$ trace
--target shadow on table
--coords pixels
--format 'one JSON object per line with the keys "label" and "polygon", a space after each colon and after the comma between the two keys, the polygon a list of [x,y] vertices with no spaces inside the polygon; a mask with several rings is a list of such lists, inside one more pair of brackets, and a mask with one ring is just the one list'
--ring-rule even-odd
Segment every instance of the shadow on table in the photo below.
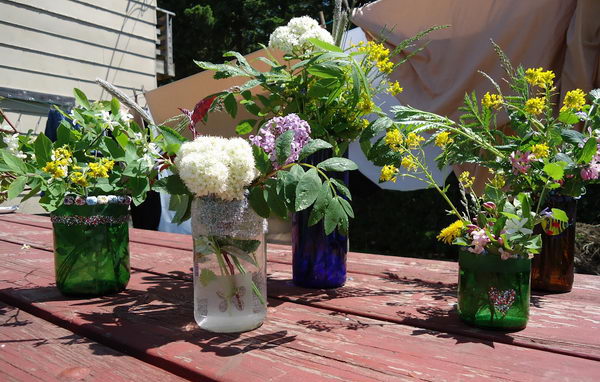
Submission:
{"label": "shadow on table", "polygon": [[[182,272],[171,272],[167,275],[147,275],[142,277],[142,282],[146,287],[145,291],[131,289],[112,295],[88,299],[63,297],[55,287],[23,288],[13,288],[20,296],[30,296],[29,300],[35,303],[58,301],[73,301],[69,306],[74,311],[81,307],[80,312],[74,312],[73,324],[68,324],[68,328],[83,336],[118,349],[126,353],[136,353],[170,344],[174,346],[180,342],[196,345],[204,352],[211,352],[218,356],[226,357],[259,349],[271,349],[294,341],[296,336],[288,334],[286,330],[270,332],[260,328],[252,332],[237,334],[215,334],[200,329],[194,320],[193,303],[193,283],[184,279],[189,279],[189,274]],[[94,311],[93,307],[103,307],[102,312]],[[66,323],[63,317],[60,323]],[[60,312],[64,315],[68,312]]]}

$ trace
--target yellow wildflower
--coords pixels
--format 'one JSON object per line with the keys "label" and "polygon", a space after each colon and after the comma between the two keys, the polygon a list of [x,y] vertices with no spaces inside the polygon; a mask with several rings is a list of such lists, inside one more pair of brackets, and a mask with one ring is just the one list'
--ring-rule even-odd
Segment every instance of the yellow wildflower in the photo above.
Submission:
{"label": "yellow wildflower", "polygon": [[532,98],[527,100],[525,104],[525,111],[530,114],[535,115],[541,114],[544,110],[545,105],[545,101],[543,97],[535,97],[537,98]]}
{"label": "yellow wildflower", "polygon": [[450,138],[450,133],[447,131],[443,131],[436,136],[435,141],[435,145],[442,148],[449,144],[453,142],[453,138]]}
{"label": "yellow wildflower", "polygon": [[398,81],[394,81],[396,82],[390,83],[388,85],[388,92],[392,95],[396,95],[403,92],[403,88],[400,85]]}
{"label": "yellow wildflower", "polygon": [[493,178],[490,180],[489,184],[494,187],[498,189],[501,189],[505,186],[506,182],[506,181],[503,175],[501,174],[495,174]]}
{"label": "yellow wildflower", "polygon": [[525,76],[526,81],[533,86],[538,86],[545,89],[551,88],[553,85],[553,80],[555,75],[551,70],[545,71],[541,67],[536,69],[532,68],[527,69]]}
{"label": "yellow wildflower", "polygon": [[380,180],[380,181],[384,182],[389,181],[396,182],[397,178],[396,177],[398,170],[395,166],[391,165],[386,165],[381,169]]}
{"label": "yellow wildflower", "polygon": [[394,67],[395,64],[391,61],[388,59],[387,59],[376,62],[376,66],[380,71],[384,73],[389,74],[393,71]]}
{"label": "yellow wildflower", "polygon": [[459,178],[459,182],[462,184],[465,189],[470,188],[474,185],[475,177],[471,177],[469,171],[465,171],[460,174]]}
{"label": "yellow wildflower", "polygon": [[420,143],[421,142],[425,140],[423,137],[417,135],[417,134],[410,132],[412,133],[409,133],[406,139],[406,144],[409,148],[414,149],[418,147],[419,147]]}
{"label": "yellow wildflower", "polygon": [[481,102],[483,106],[490,109],[494,108],[495,109],[499,109],[502,105],[503,101],[503,97],[501,95],[497,94],[490,94],[488,91],[483,97]]}
{"label": "yellow wildflower", "polygon": [[366,45],[362,44],[359,44],[358,51],[366,54],[368,59],[372,61],[377,61],[375,62],[382,61],[388,59],[390,53],[389,49],[385,48],[383,44],[374,42],[370,40]]}
{"label": "yellow wildflower", "polygon": [[585,93],[580,89],[576,89],[567,92],[564,99],[563,104],[561,111],[564,111],[568,109],[573,109],[578,111],[582,110],[582,109],[586,102]]}
{"label": "yellow wildflower", "polygon": [[365,119],[360,119],[359,126],[361,130],[363,130],[367,128],[369,126],[370,122],[369,120]]}
{"label": "yellow wildflower", "polygon": [[406,156],[402,158],[401,165],[409,171],[416,171],[418,168],[416,163],[412,156]]}
{"label": "yellow wildflower", "polygon": [[43,171],[50,174],[53,178],[59,179],[60,178],[64,178],[67,174],[67,169],[65,165],[63,165],[61,161],[54,160],[56,161],[47,162],[45,166],[42,168],[42,172]]}
{"label": "yellow wildflower", "polygon": [[89,163],[89,176],[95,178],[108,178],[108,171],[109,171],[108,167],[101,163]]}
{"label": "yellow wildflower", "polygon": [[107,168],[107,170],[112,171],[115,162],[113,160],[109,160],[109,159],[104,158],[101,160],[101,164]]}
{"label": "yellow wildflower", "polygon": [[87,187],[88,185],[87,179],[85,174],[81,172],[73,172],[70,176],[71,181],[76,184],[83,187]]}
{"label": "yellow wildflower", "polygon": [[359,101],[356,106],[361,115],[365,115],[371,113],[375,107],[375,105],[373,101],[369,98],[367,96],[363,96]]}
{"label": "yellow wildflower", "polygon": [[389,146],[392,150],[397,151],[401,151],[401,146],[403,142],[403,137],[399,130],[394,128],[388,131],[384,139],[385,144]]}
{"label": "yellow wildflower", "polygon": [[61,166],[65,166],[69,164],[71,162],[72,154],[69,149],[65,146],[53,150],[52,153],[51,159],[56,162]]}
{"label": "yellow wildflower", "polygon": [[461,234],[464,227],[464,223],[460,220],[456,220],[456,221],[445,228],[438,234],[437,239],[447,244],[451,244]]}
{"label": "yellow wildflower", "polygon": [[541,143],[543,144],[537,144],[533,146],[532,146],[531,150],[535,157],[539,159],[540,158],[544,158],[549,156],[549,147],[545,144]]}

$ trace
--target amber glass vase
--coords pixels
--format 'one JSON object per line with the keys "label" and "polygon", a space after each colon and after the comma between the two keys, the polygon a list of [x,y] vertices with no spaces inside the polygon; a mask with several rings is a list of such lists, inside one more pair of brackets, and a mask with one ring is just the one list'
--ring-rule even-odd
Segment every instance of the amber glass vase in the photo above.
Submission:
{"label": "amber glass vase", "polygon": [[63,205],[52,213],[56,286],[64,295],[81,296],[98,296],[118,292],[124,290],[130,278],[128,223],[129,216],[128,205],[121,204],[89,205]]}
{"label": "amber glass vase", "polygon": [[462,320],[471,325],[484,328],[509,331],[519,330],[526,327],[529,315],[530,293],[530,278],[531,260],[524,258],[515,258],[503,260],[498,255],[482,254],[475,254],[465,251],[460,251],[459,258],[458,313]]}
{"label": "amber glass vase", "polygon": [[547,208],[556,208],[565,211],[569,219],[569,223],[562,223],[556,220],[549,220],[536,228],[536,233],[540,233],[542,238],[542,246],[541,253],[535,256],[532,265],[532,289],[547,292],[568,292],[572,289],[574,277],[574,260],[576,225],[577,198],[559,195],[550,195],[547,204]]}

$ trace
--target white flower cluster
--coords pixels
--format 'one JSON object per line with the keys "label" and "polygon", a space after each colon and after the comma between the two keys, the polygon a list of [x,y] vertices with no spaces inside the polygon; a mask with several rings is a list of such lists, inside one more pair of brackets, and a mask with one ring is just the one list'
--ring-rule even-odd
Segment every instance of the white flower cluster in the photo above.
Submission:
{"label": "white flower cluster", "polygon": [[183,144],[175,161],[180,177],[192,193],[199,197],[212,195],[224,200],[243,199],[245,190],[251,183],[257,175],[252,149],[249,143],[241,138],[232,138],[228,139],[220,137],[201,136],[192,141]]}
{"label": "white flower cluster", "polygon": [[307,39],[314,38],[333,44],[334,42],[333,38],[329,32],[321,27],[316,20],[306,16],[292,18],[287,25],[276,28],[270,37],[269,43],[269,47],[279,49],[287,53],[304,53],[316,49]]}
{"label": "white flower cluster", "polygon": [[[26,156],[23,152],[19,150],[19,134],[14,134],[12,135],[6,135],[3,137],[3,141],[7,146],[8,151],[15,156],[22,159],[26,158]],[[8,129],[7,125],[3,128]]]}

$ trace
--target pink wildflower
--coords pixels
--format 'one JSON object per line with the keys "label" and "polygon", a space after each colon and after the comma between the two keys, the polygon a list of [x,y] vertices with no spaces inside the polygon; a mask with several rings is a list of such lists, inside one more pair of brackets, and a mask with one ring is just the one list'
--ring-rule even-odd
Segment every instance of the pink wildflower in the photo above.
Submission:
{"label": "pink wildflower", "polygon": [[490,242],[490,240],[486,233],[484,229],[479,229],[471,232],[472,242],[473,248],[469,248],[468,250],[473,253],[480,254],[484,251],[484,247]]}
{"label": "pink wildflower", "polygon": [[520,151],[516,151],[510,154],[510,158],[511,164],[513,168],[513,174],[520,174],[518,173],[525,174],[530,169],[532,160],[536,158],[529,152],[521,153]]}

